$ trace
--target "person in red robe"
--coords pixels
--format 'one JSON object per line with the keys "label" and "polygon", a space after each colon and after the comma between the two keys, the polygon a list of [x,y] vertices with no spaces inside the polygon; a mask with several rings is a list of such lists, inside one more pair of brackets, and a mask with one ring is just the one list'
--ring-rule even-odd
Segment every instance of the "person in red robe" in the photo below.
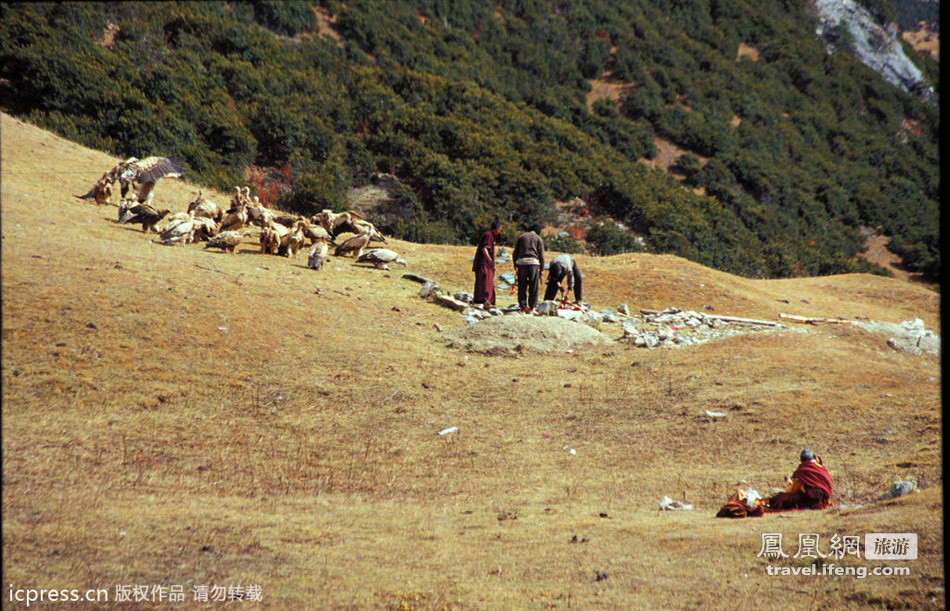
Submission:
{"label": "person in red robe", "polygon": [[475,282],[473,303],[487,308],[495,306],[496,298],[494,282],[495,266],[495,246],[496,236],[501,232],[502,226],[500,221],[494,220],[490,229],[483,231],[480,236],[478,245],[472,268],[475,273]]}
{"label": "person in red robe", "polygon": [[831,478],[827,469],[823,464],[820,456],[816,457],[810,449],[806,448],[801,451],[801,463],[794,473],[791,478],[785,477],[791,484],[787,490],[770,498],[768,505],[770,510],[777,511],[796,509],[822,509],[828,506],[832,493],[833,487]]}

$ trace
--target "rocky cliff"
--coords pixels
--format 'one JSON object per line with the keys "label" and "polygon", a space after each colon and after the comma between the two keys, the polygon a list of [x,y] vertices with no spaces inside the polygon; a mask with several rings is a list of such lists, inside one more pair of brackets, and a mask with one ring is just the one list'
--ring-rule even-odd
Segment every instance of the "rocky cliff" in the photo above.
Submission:
{"label": "rocky cliff", "polygon": [[933,89],[926,84],[921,72],[904,53],[896,37],[896,28],[893,24],[885,28],[876,22],[867,10],[852,0],[814,0],[819,23],[815,32],[829,43],[829,52],[840,49],[843,41],[848,40],[850,49],[859,60],[879,73],[889,82],[907,91],[918,94],[926,101],[933,101]]}

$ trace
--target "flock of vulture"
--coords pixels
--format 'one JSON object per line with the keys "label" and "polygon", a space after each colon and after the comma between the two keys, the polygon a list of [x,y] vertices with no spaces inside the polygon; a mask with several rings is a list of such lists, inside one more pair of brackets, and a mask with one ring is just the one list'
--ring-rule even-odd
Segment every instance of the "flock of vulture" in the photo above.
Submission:
{"label": "flock of vulture", "polygon": [[[204,198],[201,191],[185,212],[171,214],[168,209],[156,209],[151,203],[155,185],[162,178],[180,178],[183,170],[177,161],[168,157],[149,157],[142,160],[132,157],[106,172],[81,199],[93,199],[99,204],[118,205],[118,223],[141,224],[144,232],[156,231],[165,245],[186,244],[206,240],[205,248],[219,248],[232,254],[240,243],[255,232],[245,228],[255,226],[260,228],[259,238],[261,253],[295,257],[309,240],[308,267],[317,270],[321,269],[331,245],[335,246],[334,257],[352,253],[358,263],[372,263],[376,268],[389,270],[388,263],[408,265],[395,251],[383,248],[368,249],[370,242],[387,242],[372,223],[355,211],[336,213],[326,209],[310,218],[272,210],[260,203],[257,196],[251,198],[249,187],[237,187],[227,210]],[[120,184],[120,200],[118,204],[111,204],[112,190],[117,179]],[[353,233],[351,237],[337,244],[337,237],[345,233]],[[167,217],[167,224],[159,231],[158,224]]]}

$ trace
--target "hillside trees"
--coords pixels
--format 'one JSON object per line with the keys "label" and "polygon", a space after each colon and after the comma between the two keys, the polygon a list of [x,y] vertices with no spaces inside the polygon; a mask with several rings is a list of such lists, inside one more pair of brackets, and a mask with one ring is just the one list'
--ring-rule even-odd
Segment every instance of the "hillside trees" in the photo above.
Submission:
{"label": "hillside trees", "polygon": [[[76,140],[121,155],[176,154],[184,159],[191,179],[228,190],[261,167],[275,186],[268,194],[278,205],[302,212],[344,207],[347,188],[367,182],[375,172],[395,173],[405,188],[391,216],[390,231],[410,239],[468,243],[496,215],[510,225],[554,219],[554,201],[583,196],[647,239],[647,247],[747,275],[770,276],[867,270],[854,257],[860,246],[859,225],[881,226],[909,268],[939,274],[939,113],[935,107],[886,84],[878,75],[843,53],[829,54],[814,37],[802,1],[771,11],[747,0],[690,2],[525,1],[497,3],[394,0],[386,3],[320,3],[335,19],[340,41],[319,34],[312,2],[0,4],[0,94],[10,110]],[[703,187],[708,197],[697,196],[669,178],[635,163],[656,154],[655,136],[689,151],[679,161],[688,186]],[[588,80],[608,70],[628,84],[618,105],[604,99],[587,108]],[[737,57],[740,42],[757,52]],[[110,43],[105,26],[118,24]]]}

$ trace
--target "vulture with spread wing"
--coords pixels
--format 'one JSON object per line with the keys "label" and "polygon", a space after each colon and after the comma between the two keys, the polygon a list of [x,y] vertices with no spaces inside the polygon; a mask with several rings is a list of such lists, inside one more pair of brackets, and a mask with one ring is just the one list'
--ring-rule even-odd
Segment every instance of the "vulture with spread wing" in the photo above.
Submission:
{"label": "vulture with spread wing", "polygon": [[107,173],[108,180],[112,183],[119,179],[121,190],[121,197],[126,197],[130,188],[134,190],[136,200],[140,203],[150,204],[155,184],[163,178],[180,178],[183,174],[183,168],[175,158],[152,156],[141,160],[132,157],[120,163]]}

